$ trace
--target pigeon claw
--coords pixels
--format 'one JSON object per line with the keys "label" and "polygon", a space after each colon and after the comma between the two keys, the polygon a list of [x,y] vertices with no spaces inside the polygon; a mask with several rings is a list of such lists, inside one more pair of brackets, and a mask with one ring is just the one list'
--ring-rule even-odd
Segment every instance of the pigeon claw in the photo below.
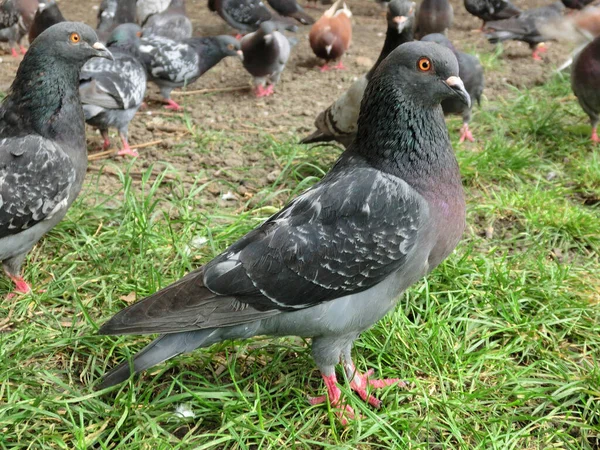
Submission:
{"label": "pigeon claw", "polygon": [[327,63],[322,66],[321,66],[319,70],[321,71],[319,72],[325,72],[330,70],[330,68]]}
{"label": "pigeon claw", "polygon": [[181,111],[184,109],[180,105],[171,99],[168,99],[166,102],[165,108],[169,110],[177,111]]}
{"label": "pigeon claw", "polygon": [[344,63],[340,60],[336,66],[334,66],[334,69],[340,70],[344,70],[347,68],[342,64]]}
{"label": "pigeon claw", "polygon": [[459,141],[459,143],[463,143],[466,139],[467,140],[471,142],[474,142],[474,138],[471,132],[467,123],[464,123],[462,127],[460,131],[461,131],[461,135]]}
{"label": "pigeon claw", "polygon": [[31,288],[29,284],[20,276],[8,275],[10,279],[14,282],[15,288],[12,293],[8,294],[7,299],[11,299],[18,294],[26,294],[31,292]]}
{"label": "pigeon claw", "polygon": [[11,55],[16,58],[20,57],[19,56],[15,48],[11,48]]}
{"label": "pigeon claw", "polygon": [[22,55],[25,55],[27,51],[27,49],[21,45],[20,46],[20,50]]}
{"label": "pigeon claw", "polygon": [[380,389],[388,386],[397,385],[403,387],[407,386],[405,382],[399,379],[372,379],[370,378],[373,374],[375,370],[371,369],[364,374],[355,371],[354,375],[350,384],[350,387],[360,396],[362,400],[377,408],[381,408],[381,401],[372,395],[368,394],[366,388],[369,386],[376,389]]}
{"label": "pigeon claw", "polygon": [[119,156],[129,156],[134,157],[134,158],[139,156],[139,154],[136,150],[132,149],[129,147],[125,147],[116,154]]}
{"label": "pigeon claw", "polygon": [[265,88],[264,86],[260,85],[258,85],[255,90],[255,94],[257,98],[259,98],[269,96],[273,94],[274,90],[273,85],[269,85],[269,86]]}
{"label": "pigeon claw", "polygon": [[597,133],[597,129],[594,127],[592,131],[591,140],[592,142],[596,143],[600,143],[600,139]]}
{"label": "pigeon claw", "polygon": [[308,397],[308,401],[312,405],[326,404],[328,399],[330,403],[336,409],[335,413],[343,427],[348,424],[348,418],[352,420],[356,418],[356,415],[353,409],[348,405],[341,404],[341,391],[337,385],[337,380],[335,374],[330,376],[322,375],[325,384],[327,389],[327,395],[316,397]]}

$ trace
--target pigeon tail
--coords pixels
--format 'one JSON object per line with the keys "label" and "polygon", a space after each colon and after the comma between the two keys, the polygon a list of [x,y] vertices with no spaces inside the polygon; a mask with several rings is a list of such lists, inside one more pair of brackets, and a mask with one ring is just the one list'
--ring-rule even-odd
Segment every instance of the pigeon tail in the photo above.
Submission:
{"label": "pigeon tail", "polygon": [[334,136],[328,135],[319,130],[315,130],[312,134],[299,141],[299,144],[308,144],[320,142],[329,142],[334,140]]}

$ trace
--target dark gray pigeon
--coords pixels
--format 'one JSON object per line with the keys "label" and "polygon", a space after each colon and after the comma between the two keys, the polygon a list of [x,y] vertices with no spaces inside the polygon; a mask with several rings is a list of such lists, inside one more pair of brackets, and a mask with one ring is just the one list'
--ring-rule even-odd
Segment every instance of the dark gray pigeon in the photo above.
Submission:
{"label": "dark gray pigeon", "polygon": [[270,21],[262,23],[256,32],[246,35],[241,41],[241,47],[243,54],[243,64],[246,69],[254,78],[255,93],[257,97],[262,97],[271,95],[274,91],[274,87],[277,83],[290,55],[290,44],[288,40],[284,35],[277,31],[274,23]]}
{"label": "dark gray pigeon", "polygon": [[103,150],[109,149],[110,143],[107,130],[111,127],[115,127],[119,132],[123,147],[118,153],[119,156],[128,155],[136,158],[139,154],[130,148],[128,141],[128,126],[142,104],[146,89],[146,72],[139,59],[139,49],[142,30],[137,24],[122,24],[113,30],[107,44],[114,57],[114,61],[103,58],[93,58],[85,64],[81,71],[79,90],[86,121],[90,125],[100,130],[104,139]]}
{"label": "dark gray pigeon", "polygon": [[[219,256],[175,283],[118,313],[100,328],[100,334],[163,334],[134,357],[131,366],[134,372],[140,372],[177,355],[226,340],[248,338],[258,335],[282,336],[293,335],[312,338],[312,354],[325,382],[329,399],[333,406],[340,406],[340,393],[334,367],[342,361],[351,388],[372,405],[379,406],[381,402],[367,393],[367,388],[401,384],[399,379],[375,380],[357,370],[351,358],[351,351],[354,340],[392,310],[405,290],[440,264],[454,249],[461,237],[465,223],[465,203],[458,165],[451,146],[440,103],[447,98],[459,98],[468,104],[469,98],[459,77],[456,58],[448,49],[431,43],[411,42],[398,47],[381,63],[369,82],[361,108],[357,137],[323,179],[257,228],[240,239]],[[106,388],[130,377],[130,362],[124,362],[105,376],[101,386]],[[312,399],[313,404],[327,401],[325,397]]]}
{"label": "dark gray pigeon", "polygon": [[262,22],[273,20],[280,26],[289,31],[296,31],[297,29],[292,19],[287,19],[270,12],[261,0],[215,0],[212,4],[217,13],[233,28],[242,33],[249,33],[257,30]]}
{"label": "dark gray pigeon", "polygon": [[[462,52],[457,50],[446,36],[438,33],[428,35],[422,38],[422,41],[433,42],[444,46],[452,51],[455,55],[457,59],[459,67],[459,76],[463,80],[465,88],[472,100],[476,100],[479,106],[484,87],[484,72],[479,60],[476,56]],[[442,107],[445,114],[461,114],[463,119],[463,125],[461,129],[461,135],[459,139],[461,143],[465,140],[474,141],[473,135],[469,129],[472,105],[467,106],[462,102],[451,99],[447,99],[442,102]]]}
{"label": "dark gray pigeon", "polygon": [[591,4],[595,0],[562,0],[562,2],[564,6],[571,9],[575,9],[579,10],[584,9],[587,5]]}
{"label": "dark gray pigeon", "polygon": [[428,34],[435,33],[441,33],[446,34],[448,29],[452,25],[453,19],[453,9],[448,0],[423,0],[418,9],[416,17],[416,22],[415,35],[419,38]]}
{"label": "dark gray pigeon", "polygon": [[102,0],[98,14],[97,33],[101,40],[106,41],[109,37],[111,33],[118,25],[128,23],[136,23],[136,0]]}
{"label": "dark gray pigeon", "polygon": [[231,36],[223,35],[212,37],[196,37],[180,41],[176,41],[162,37],[143,37],[140,48],[141,60],[145,67],[150,81],[154,82],[158,86],[166,104],[166,108],[178,111],[183,108],[170,98],[170,94],[173,89],[189,85],[194,82],[207,71],[227,56],[242,56],[240,42]]}
{"label": "dark gray pigeon", "polygon": [[18,53],[15,47],[19,46],[22,54],[25,54],[26,50],[20,43],[25,34],[23,23],[21,16],[14,1],[12,0],[3,0],[0,4],[0,42],[8,42],[11,49],[11,53],[13,57],[18,57]]}
{"label": "dark gray pigeon", "polygon": [[370,78],[381,62],[396,48],[400,45],[413,40],[413,34],[415,3],[408,0],[393,0],[388,3],[387,22],[387,30],[384,45],[376,62],[369,72],[356,80],[344,94],[318,115],[315,121],[316,130],[310,135],[303,139],[300,143],[306,144],[320,142],[336,141],[347,147],[353,141],[356,134],[359,111],[365,89]]}
{"label": "dark gray pigeon", "polygon": [[137,18],[139,22],[143,27],[150,16],[164,12],[169,6],[172,0],[137,0],[136,4]]}
{"label": "dark gray pigeon", "polygon": [[97,36],[91,28],[81,23],[64,22],[47,29],[34,41],[19,67],[14,81],[0,108],[0,215],[0,260],[8,277],[15,283],[17,292],[29,292],[30,288],[21,275],[20,270],[26,255],[39,240],[62,219],[80,191],[87,167],[87,157],[84,118],[78,92],[79,71],[85,62],[92,57],[112,57],[105,47],[97,41]]}
{"label": "dark gray pigeon", "polygon": [[28,38],[30,43],[32,43],[38,35],[48,28],[58,23],[66,21],[59,8],[57,3],[53,0],[49,0],[44,3],[41,3],[38,10],[35,15],[32,25],[29,30]]}
{"label": "dark gray pigeon", "polygon": [[304,11],[304,9],[298,4],[296,0],[267,0],[269,5],[280,15],[286,17],[290,17],[295,19],[299,22],[305,25],[310,25],[314,23],[315,19]]}
{"label": "dark gray pigeon", "polygon": [[539,53],[544,52],[546,48],[543,44],[545,38],[541,35],[538,27],[542,25],[546,22],[560,17],[565,7],[560,1],[549,5],[524,11],[520,15],[507,19],[487,22],[483,30],[489,42],[495,44],[508,40],[516,40],[528,43],[532,51],[532,57],[536,60],[541,60]]}
{"label": "dark gray pigeon", "polygon": [[481,32],[484,29],[486,22],[507,19],[519,15],[522,11],[508,0],[464,0],[465,9],[474,16],[480,18],[483,22],[481,28]]}
{"label": "dark gray pigeon", "polygon": [[597,132],[597,126],[599,121],[600,105],[600,37],[597,37],[584,48],[575,60],[572,68],[571,77],[571,82],[573,91],[584,111],[588,114],[592,128],[591,140],[596,143],[600,142]]}
{"label": "dark gray pigeon", "polygon": [[193,30],[191,21],[186,15],[185,5],[184,0],[172,0],[168,8],[164,11],[160,13],[152,15],[147,19],[143,28],[145,36],[160,36],[175,40],[182,40],[192,37]]}

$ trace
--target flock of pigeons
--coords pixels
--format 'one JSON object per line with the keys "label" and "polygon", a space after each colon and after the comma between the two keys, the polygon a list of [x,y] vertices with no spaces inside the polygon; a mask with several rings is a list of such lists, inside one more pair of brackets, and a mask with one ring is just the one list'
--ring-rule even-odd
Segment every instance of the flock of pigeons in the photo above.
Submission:
{"label": "flock of pigeons", "polygon": [[[383,48],[373,68],[316,118],[316,131],[302,142],[338,141],[347,147],[326,177],[211,261],[175,283],[121,311],[100,328],[102,334],[161,334],[157,340],[104,376],[101,387],[111,386],[174,356],[221,341],[263,335],[295,335],[312,338],[312,354],[326,384],[327,396],[310,399],[313,405],[327,401],[342,406],[334,367],[341,362],[352,389],[373,406],[381,404],[367,389],[404,384],[400,379],[377,380],[357,370],[350,355],[354,340],[392,309],[402,292],[441,263],[456,247],[465,224],[465,203],[459,170],[444,121],[444,113],[462,114],[464,121],[460,139],[474,139],[468,127],[472,98],[479,101],[484,86],[483,71],[476,57],[457,51],[444,34],[452,22],[452,9],[447,0],[424,0],[418,9],[408,0],[386,2],[388,27]],[[66,21],[53,1],[31,7],[33,0],[3,0],[0,18],[15,54],[21,38],[29,33],[31,44],[0,107],[0,259],[18,294],[31,291],[21,274],[21,266],[32,247],[62,219],[81,190],[87,166],[85,122],[100,130],[108,147],[108,127],[118,128],[123,144],[120,154],[136,155],[127,142],[127,126],[143,102],[147,80],[157,84],[168,108],[181,109],[170,97],[171,90],[192,83],[226,56],[243,56],[244,66],[254,76],[257,96],[271,95],[294,44],[284,33],[302,24],[311,25],[310,44],[317,56],[338,68],[352,37],[351,11],[338,0],[316,22],[293,0],[269,0],[274,12],[256,0],[209,0],[209,7],[245,36],[241,41],[230,36],[195,37],[182,0],[102,0],[97,31],[84,24]],[[562,10],[556,5],[522,12],[505,0],[464,0],[468,11],[482,18],[489,40],[522,39],[539,51],[539,22],[531,19]],[[600,109],[600,42],[595,40],[582,50],[573,68],[573,89],[593,122],[593,141],[598,141],[596,126]],[[338,411],[342,422],[355,415],[348,406]]]}

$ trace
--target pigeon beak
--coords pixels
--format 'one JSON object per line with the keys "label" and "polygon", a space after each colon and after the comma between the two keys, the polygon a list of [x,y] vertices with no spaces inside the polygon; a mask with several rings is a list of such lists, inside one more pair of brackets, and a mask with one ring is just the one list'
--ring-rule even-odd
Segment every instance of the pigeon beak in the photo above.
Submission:
{"label": "pigeon beak", "polygon": [[238,50],[237,53],[238,57],[243,61],[244,59],[243,51],[242,50]]}
{"label": "pigeon beak", "polygon": [[92,49],[96,50],[96,57],[106,58],[110,60],[114,61],[114,58],[112,54],[102,43],[98,42],[97,42],[92,45]]}
{"label": "pigeon beak", "polygon": [[397,30],[398,34],[402,33],[407,23],[408,19],[407,17],[403,16],[397,16],[392,19],[392,20],[396,25]]}
{"label": "pigeon beak", "polygon": [[458,76],[452,76],[446,79],[444,83],[452,90],[459,99],[469,107],[471,106],[471,100],[469,95],[464,86],[463,81]]}

